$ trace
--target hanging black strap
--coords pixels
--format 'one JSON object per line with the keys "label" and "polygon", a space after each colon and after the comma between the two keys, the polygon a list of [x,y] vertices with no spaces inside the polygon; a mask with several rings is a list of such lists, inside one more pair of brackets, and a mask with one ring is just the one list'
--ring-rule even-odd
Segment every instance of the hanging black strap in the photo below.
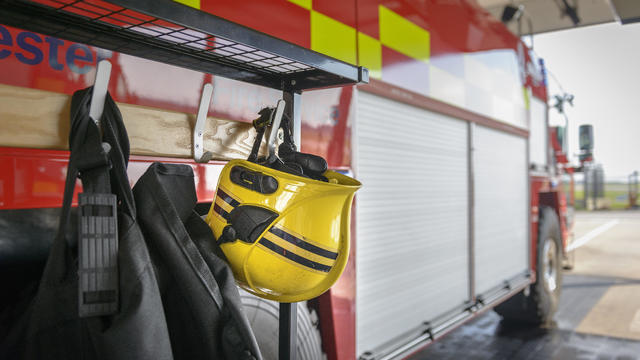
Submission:
{"label": "hanging black strap", "polygon": [[120,202],[120,209],[135,217],[135,207],[126,171],[129,154],[129,144],[127,135],[121,115],[111,96],[107,93],[103,115],[100,121],[103,132],[104,144],[100,136],[100,130],[89,116],[89,110],[92,87],[74,92],[71,103],[71,126],[69,138],[69,147],[71,152],[69,160],[58,236],[71,239],[64,234],[69,234],[69,222],[70,210],[77,178],[80,173],[84,192],[103,192],[111,193],[111,185]]}
{"label": "hanging black strap", "polygon": [[257,162],[259,152],[266,128],[271,125],[271,115],[274,110],[273,108],[267,108],[260,109],[259,115],[261,116],[259,118],[253,121],[253,125],[256,130],[256,137],[253,144],[252,149],[248,158],[248,161]]}
{"label": "hanging black strap", "polygon": [[[69,137],[69,141],[70,155],[68,165],[62,209],[58,231],[58,237],[64,238],[68,240],[74,238],[66,235],[70,233],[70,211],[76,183],[79,173],[79,167],[83,167],[83,172],[87,172],[86,179],[90,180],[82,186],[91,188],[94,182],[90,179],[95,179],[100,184],[95,184],[99,187],[104,187],[104,182],[96,171],[107,165],[108,165],[108,154],[104,153],[100,138],[100,132],[94,122],[89,118],[88,111],[90,99],[90,93],[87,89],[74,93],[71,104],[71,127]],[[88,96],[83,96],[86,91]]]}
{"label": "hanging black strap", "polygon": [[[135,217],[135,209],[126,171],[129,149],[128,139],[120,113],[111,97],[107,94],[103,115],[99,120],[102,127],[102,133],[96,124],[89,116],[92,87],[74,93],[71,104],[71,127],[69,139],[70,154],[58,237],[66,241],[68,249],[75,247],[73,233],[77,233],[79,290],[79,315],[83,317],[115,314],[118,309],[118,280],[117,257],[118,240],[117,233],[117,214],[119,209]],[[71,207],[77,176],[81,177],[83,192],[78,195],[78,229],[72,229],[70,225]],[[64,278],[70,275],[72,257],[67,257],[66,269],[59,269],[59,277]]]}

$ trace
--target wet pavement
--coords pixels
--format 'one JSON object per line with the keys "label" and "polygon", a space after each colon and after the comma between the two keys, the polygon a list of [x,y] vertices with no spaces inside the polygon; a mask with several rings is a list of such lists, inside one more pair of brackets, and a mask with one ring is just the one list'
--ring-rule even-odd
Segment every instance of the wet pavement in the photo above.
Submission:
{"label": "wet pavement", "polygon": [[412,359],[437,359],[550,360],[640,360],[640,212],[598,212],[593,213],[578,213],[576,217],[575,238],[579,243],[574,253],[575,265],[573,269],[565,272],[561,300],[554,324],[546,328],[534,328],[503,322],[497,313],[488,312],[444,337],[416,355]]}

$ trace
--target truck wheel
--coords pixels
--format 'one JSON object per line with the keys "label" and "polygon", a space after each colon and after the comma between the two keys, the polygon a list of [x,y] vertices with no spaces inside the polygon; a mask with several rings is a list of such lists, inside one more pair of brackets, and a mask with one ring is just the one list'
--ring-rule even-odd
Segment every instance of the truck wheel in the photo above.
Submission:
{"label": "truck wheel", "polygon": [[[259,298],[240,289],[239,288],[241,298],[245,312],[255,335],[264,360],[278,360],[279,306],[277,302]],[[297,330],[296,359],[303,360],[321,360],[326,358],[322,351],[320,334],[317,326],[318,320],[315,311],[309,309],[305,301],[297,303]]]}
{"label": "truck wheel", "polygon": [[564,270],[573,270],[575,263],[575,251],[571,251],[571,252],[565,254],[563,258],[563,261],[562,266]]}
{"label": "truck wheel", "polygon": [[496,312],[502,316],[504,320],[510,321],[525,322],[538,325],[545,325],[550,322],[558,306],[562,283],[562,244],[559,223],[556,213],[550,207],[541,207],[538,233],[537,250],[536,282],[530,286],[529,291],[522,291],[495,308]]}

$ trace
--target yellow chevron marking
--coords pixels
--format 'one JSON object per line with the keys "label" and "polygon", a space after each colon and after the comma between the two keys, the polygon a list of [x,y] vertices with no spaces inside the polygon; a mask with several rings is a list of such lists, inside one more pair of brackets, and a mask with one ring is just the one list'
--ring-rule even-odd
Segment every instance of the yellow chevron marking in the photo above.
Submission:
{"label": "yellow chevron marking", "polygon": [[385,7],[381,5],[379,7],[379,24],[380,42],[386,46],[405,55],[424,62],[428,62],[430,57],[430,33],[426,30],[408,20]]}
{"label": "yellow chevron marking", "polygon": [[359,65],[366,67],[369,71],[369,76],[372,78],[381,79],[382,75],[382,60],[381,45],[380,41],[363,33],[358,32],[358,59]]}
{"label": "yellow chevron marking", "polygon": [[200,10],[201,7],[200,0],[172,0],[174,1],[191,7]]}
{"label": "yellow chevron marking", "polygon": [[311,49],[327,55],[352,64],[356,64],[356,32],[355,28],[349,26],[320,13],[315,11],[311,11]]}
{"label": "yellow chevron marking", "polygon": [[308,10],[311,10],[312,8],[312,0],[288,0],[288,1],[297,5]]}
{"label": "yellow chevron marking", "polygon": [[530,108],[530,90],[525,86],[523,86],[523,94],[525,106],[525,107],[528,111]]}

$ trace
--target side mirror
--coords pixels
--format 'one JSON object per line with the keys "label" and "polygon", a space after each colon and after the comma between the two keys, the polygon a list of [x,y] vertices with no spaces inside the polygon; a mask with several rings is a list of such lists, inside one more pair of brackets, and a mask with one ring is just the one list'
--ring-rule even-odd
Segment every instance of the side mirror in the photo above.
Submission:
{"label": "side mirror", "polygon": [[579,128],[579,146],[580,150],[587,152],[591,152],[593,149],[593,125],[581,125]]}
{"label": "side mirror", "polygon": [[579,160],[582,162],[589,161],[593,161],[593,152],[592,154],[593,146],[593,129],[592,125],[581,125],[579,128],[579,148],[580,146]]}
{"label": "side mirror", "polygon": [[566,137],[566,128],[561,126],[557,126],[556,128],[555,126],[555,133],[556,139],[561,148],[562,152],[566,154],[567,150]]}

